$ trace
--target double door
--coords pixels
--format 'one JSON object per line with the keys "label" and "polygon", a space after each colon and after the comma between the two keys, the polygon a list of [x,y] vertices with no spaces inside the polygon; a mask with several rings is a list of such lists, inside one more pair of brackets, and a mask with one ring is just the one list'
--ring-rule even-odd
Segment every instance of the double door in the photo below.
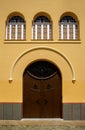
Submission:
{"label": "double door", "polygon": [[28,72],[25,72],[23,82],[23,118],[61,118],[62,116],[62,98],[61,81],[60,76],[56,73],[50,77],[48,78],[36,78],[32,76],[30,76]]}

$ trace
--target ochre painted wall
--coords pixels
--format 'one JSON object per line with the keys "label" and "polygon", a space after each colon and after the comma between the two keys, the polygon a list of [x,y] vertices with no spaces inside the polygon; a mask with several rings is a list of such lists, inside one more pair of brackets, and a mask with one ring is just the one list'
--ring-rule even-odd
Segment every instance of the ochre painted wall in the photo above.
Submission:
{"label": "ochre painted wall", "polygon": [[[62,76],[62,93],[63,103],[67,102],[81,102],[81,103],[85,102],[85,13],[85,0],[78,1],[76,0],[36,0],[13,0],[8,0],[6,1],[4,0],[0,2],[0,102],[22,102],[23,100],[23,73],[27,65],[28,65],[32,62],[39,59],[45,59],[50,61],[54,63],[60,69]],[[61,16],[64,12],[72,12],[78,17],[80,29],[79,31],[80,33],[80,40],[78,41],[59,41],[59,20]],[[53,40],[51,41],[35,41],[31,40],[32,36],[32,22],[35,15],[40,12],[44,12],[48,14],[51,18],[53,23]],[[18,12],[20,13],[24,16],[26,23],[26,41],[6,41],[5,38],[5,33],[6,21],[9,15],[14,12]],[[48,48],[52,48],[58,51],[66,57],[71,63],[75,71],[76,82],[72,84],[72,73],[70,68],[66,60],[60,55],[59,54],[47,49],[35,50],[25,54],[23,53],[30,49],[37,47],[37,48],[42,47],[42,46]],[[14,67],[14,69],[12,75],[13,80],[10,83],[9,78],[12,65],[19,56],[21,56],[20,58]],[[24,54],[23,56],[21,55]]]}

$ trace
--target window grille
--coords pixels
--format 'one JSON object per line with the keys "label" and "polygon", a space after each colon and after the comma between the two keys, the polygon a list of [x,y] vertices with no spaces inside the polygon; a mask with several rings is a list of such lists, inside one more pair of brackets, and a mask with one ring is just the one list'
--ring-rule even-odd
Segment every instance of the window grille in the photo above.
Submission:
{"label": "window grille", "polygon": [[32,28],[32,39],[39,40],[37,39],[42,40],[48,40],[52,39],[52,24],[48,18],[44,16],[40,16],[36,18],[33,23]]}
{"label": "window grille", "polygon": [[78,38],[78,23],[77,22],[73,17],[69,16],[65,16],[60,20],[59,25],[59,39],[64,40],[77,40]]}
{"label": "window grille", "polygon": [[24,19],[19,16],[14,16],[7,22],[6,29],[6,40],[24,40],[26,37],[26,28],[25,21],[23,20]]}

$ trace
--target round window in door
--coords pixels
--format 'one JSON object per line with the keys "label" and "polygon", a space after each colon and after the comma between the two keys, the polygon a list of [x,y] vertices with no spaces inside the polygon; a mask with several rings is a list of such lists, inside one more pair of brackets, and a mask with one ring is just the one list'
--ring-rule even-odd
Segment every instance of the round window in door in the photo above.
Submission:
{"label": "round window in door", "polygon": [[29,65],[25,70],[23,76],[23,118],[62,118],[62,80],[61,75],[59,70],[55,65],[50,62],[41,60],[42,61],[37,61]]}

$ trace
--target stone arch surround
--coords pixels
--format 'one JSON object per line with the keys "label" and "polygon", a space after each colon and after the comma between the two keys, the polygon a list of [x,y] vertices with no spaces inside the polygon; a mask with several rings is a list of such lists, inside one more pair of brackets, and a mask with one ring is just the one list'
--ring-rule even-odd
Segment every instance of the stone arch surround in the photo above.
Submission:
{"label": "stone arch surround", "polygon": [[46,46],[37,46],[39,47],[34,47],[26,50],[21,53],[14,61],[11,66],[10,70],[9,79],[8,79],[10,83],[13,79],[13,72],[16,65],[22,57],[28,53],[32,52],[36,50],[48,50],[53,52],[61,56],[65,61],[68,65],[71,71],[72,79],[73,84],[76,80],[75,75],[75,71],[73,66],[71,62],[66,55],[61,52],[58,50],[57,49]]}

